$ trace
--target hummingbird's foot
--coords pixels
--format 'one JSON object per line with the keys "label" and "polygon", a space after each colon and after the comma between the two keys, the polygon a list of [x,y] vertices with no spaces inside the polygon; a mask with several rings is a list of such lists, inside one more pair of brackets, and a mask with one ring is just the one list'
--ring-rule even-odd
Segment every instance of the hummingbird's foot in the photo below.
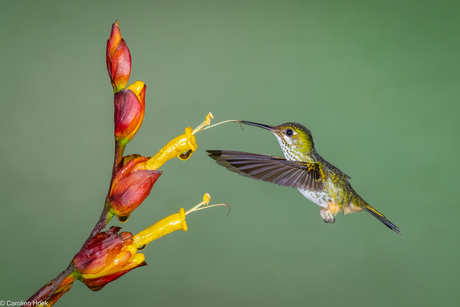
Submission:
{"label": "hummingbird's foot", "polygon": [[328,210],[330,209],[323,208],[320,210],[320,214],[322,218],[325,223],[331,223],[331,224],[335,222],[335,220],[334,215]]}

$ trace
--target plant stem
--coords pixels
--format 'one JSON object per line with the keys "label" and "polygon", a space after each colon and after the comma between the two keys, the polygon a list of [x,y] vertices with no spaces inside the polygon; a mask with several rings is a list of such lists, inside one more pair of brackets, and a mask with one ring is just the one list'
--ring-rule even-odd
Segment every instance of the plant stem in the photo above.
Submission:
{"label": "plant stem", "polygon": [[63,280],[67,277],[74,272],[75,268],[71,262],[67,269],[62,272],[55,278],[49,282],[28,299],[24,304],[26,306],[36,306],[38,301],[45,301],[51,297],[58,288]]}
{"label": "plant stem", "polygon": [[102,212],[98,221],[94,227],[89,237],[85,243],[89,241],[93,236],[101,231],[106,226],[113,216],[109,211],[110,207],[109,199],[113,181],[116,175],[121,168],[122,167],[122,163],[124,150],[127,144],[126,140],[120,140],[122,141],[115,140],[115,150],[112,174],[107,195],[106,198],[104,207]]}

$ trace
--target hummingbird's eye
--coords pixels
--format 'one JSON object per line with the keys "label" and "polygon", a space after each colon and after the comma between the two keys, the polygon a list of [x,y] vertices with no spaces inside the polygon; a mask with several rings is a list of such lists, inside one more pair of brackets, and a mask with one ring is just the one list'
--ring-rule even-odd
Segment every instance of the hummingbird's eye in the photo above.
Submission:
{"label": "hummingbird's eye", "polygon": [[291,129],[287,129],[286,131],[286,135],[291,136],[293,135],[293,130]]}

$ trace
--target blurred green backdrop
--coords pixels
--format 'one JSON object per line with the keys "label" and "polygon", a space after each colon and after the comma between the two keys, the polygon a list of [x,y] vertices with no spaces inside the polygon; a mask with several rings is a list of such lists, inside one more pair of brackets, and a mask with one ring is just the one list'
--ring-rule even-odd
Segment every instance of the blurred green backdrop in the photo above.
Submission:
{"label": "blurred green backdrop", "polygon": [[174,159],[162,167],[164,173],[145,202],[122,228],[135,233],[183,207],[189,210],[209,191],[213,203],[229,203],[233,210],[227,217],[225,208],[216,208],[188,216],[189,232],[176,232],[150,244],[144,251],[149,266],[133,271],[95,293],[79,282],[58,302],[59,306],[358,306],[451,306],[458,302],[458,184],[460,52],[459,29],[460,1],[55,1],[2,1],[0,5],[0,93],[1,162],[0,300],[23,301],[66,268],[89,234],[101,211],[110,176],[113,152],[113,96],[105,65],[105,46],[112,24],[117,18],[134,60],[130,82],[141,80],[147,84],[146,115],[141,129],[126,151],[151,156],[186,127],[199,125],[210,110],[217,121],[229,119],[243,119],[274,125],[289,121],[300,122],[312,130],[318,152],[353,178],[351,183],[360,194],[401,228],[403,236],[396,235],[368,214],[339,215],[334,225],[325,225],[319,215],[319,208],[305,199],[298,191],[240,177],[216,165],[206,154],[204,149],[230,149],[277,155],[282,154],[274,137],[266,131],[227,124],[197,134],[198,150],[187,163]]}

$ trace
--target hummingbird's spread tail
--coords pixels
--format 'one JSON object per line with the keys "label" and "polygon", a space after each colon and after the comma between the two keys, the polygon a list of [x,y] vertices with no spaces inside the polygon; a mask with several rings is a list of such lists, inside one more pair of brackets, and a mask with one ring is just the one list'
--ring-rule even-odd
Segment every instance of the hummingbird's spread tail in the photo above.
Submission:
{"label": "hummingbird's spread tail", "polygon": [[399,234],[401,234],[401,232],[398,227],[391,222],[381,213],[369,205],[368,205],[363,208],[363,209],[368,212],[377,219],[384,224],[389,228],[395,232]]}

